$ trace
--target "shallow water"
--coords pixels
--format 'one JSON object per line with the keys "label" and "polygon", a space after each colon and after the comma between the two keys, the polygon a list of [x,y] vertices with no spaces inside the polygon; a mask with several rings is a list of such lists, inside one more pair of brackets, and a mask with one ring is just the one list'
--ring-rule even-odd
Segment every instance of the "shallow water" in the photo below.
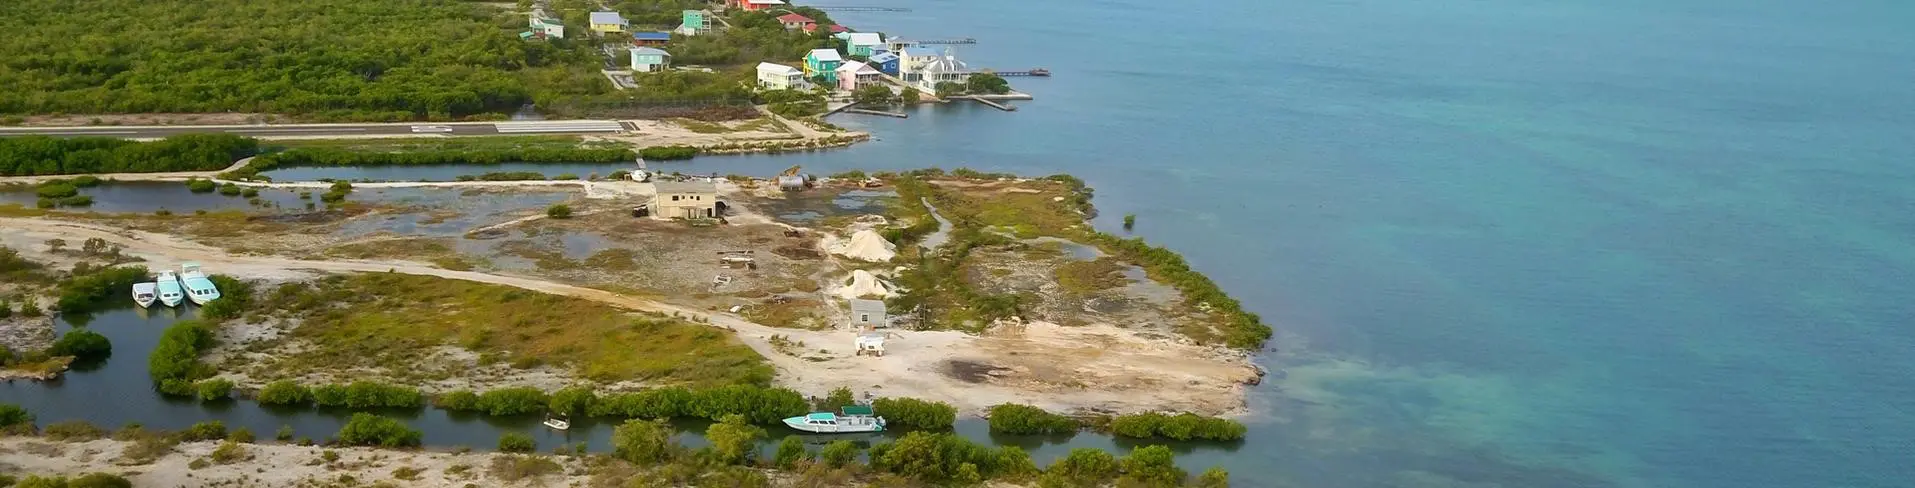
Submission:
{"label": "shallow water", "polygon": [[[82,207],[62,207],[67,211],[82,211],[108,213],[149,213],[164,209],[176,213],[188,213],[196,211],[240,210],[259,211],[280,209],[289,210],[303,209],[304,204],[313,200],[300,200],[297,191],[265,188],[257,189],[259,204],[252,204],[247,198],[221,195],[217,192],[193,193],[181,182],[151,182],[128,181],[107,183],[95,187],[79,189],[80,194],[93,197],[93,205]],[[31,186],[0,187],[0,204],[17,203],[30,208],[36,205],[38,198]]]}

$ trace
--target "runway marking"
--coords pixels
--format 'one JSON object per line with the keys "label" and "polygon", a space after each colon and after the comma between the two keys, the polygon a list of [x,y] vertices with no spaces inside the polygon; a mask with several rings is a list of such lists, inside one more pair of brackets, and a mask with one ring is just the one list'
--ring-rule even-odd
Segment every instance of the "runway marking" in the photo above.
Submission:
{"label": "runway marking", "polygon": [[34,135],[110,135],[137,134],[140,132],[132,131],[42,131],[20,132],[0,132],[0,135],[13,136],[17,135],[21,136]]}
{"label": "runway marking", "polygon": [[234,130],[229,132],[242,133],[293,133],[316,132],[362,132],[368,130],[364,128],[316,128],[314,129],[264,129],[242,130]]}

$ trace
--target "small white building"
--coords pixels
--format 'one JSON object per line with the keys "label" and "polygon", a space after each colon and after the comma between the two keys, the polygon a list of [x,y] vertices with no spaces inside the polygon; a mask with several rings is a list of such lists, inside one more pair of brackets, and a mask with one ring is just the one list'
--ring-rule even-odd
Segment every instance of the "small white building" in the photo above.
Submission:
{"label": "small white building", "polygon": [[974,72],[964,63],[954,56],[946,54],[918,68],[916,79],[910,81],[923,92],[932,93],[936,92],[936,85],[940,83],[950,83],[965,84]]}
{"label": "small white building", "polygon": [[530,18],[529,25],[534,31],[540,33],[547,38],[564,38],[564,27],[558,20],[536,16]]}
{"label": "small white building", "polygon": [[777,90],[788,89],[803,89],[807,87],[803,71],[794,67],[768,62],[761,62],[757,67],[758,84],[761,88]]}
{"label": "small white building", "polygon": [[632,47],[630,51],[630,64],[633,72],[646,72],[661,71],[669,67],[671,55],[667,51],[651,47]]}
{"label": "small white building", "polygon": [[852,328],[861,330],[866,327],[879,328],[888,327],[888,320],[885,303],[879,300],[863,299],[850,299],[851,315],[849,324]]}
{"label": "small white building", "polygon": [[919,47],[908,47],[899,52],[899,77],[906,82],[915,83],[920,77],[924,67],[942,58],[935,50]]}
{"label": "small white building", "polygon": [[654,183],[655,193],[648,206],[651,218],[664,220],[677,219],[702,219],[719,217],[719,204],[715,183],[708,181],[662,181]]}

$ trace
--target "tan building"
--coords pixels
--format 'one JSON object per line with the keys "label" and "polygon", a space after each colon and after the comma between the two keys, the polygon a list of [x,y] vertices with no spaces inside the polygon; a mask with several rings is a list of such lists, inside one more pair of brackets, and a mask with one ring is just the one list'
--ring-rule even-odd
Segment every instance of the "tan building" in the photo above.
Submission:
{"label": "tan building", "polygon": [[648,206],[652,217],[658,219],[691,219],[716,218],[720,216],[720,207],[715,184],[708,181],[688,181],[682,182],[664,181],[655,183],[656,192]]}

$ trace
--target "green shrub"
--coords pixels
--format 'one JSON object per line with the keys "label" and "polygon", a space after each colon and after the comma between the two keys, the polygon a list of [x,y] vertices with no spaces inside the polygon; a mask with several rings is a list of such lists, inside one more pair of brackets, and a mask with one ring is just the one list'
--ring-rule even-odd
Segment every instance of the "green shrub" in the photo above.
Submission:
{"label": "green shrub", "polygon": [[57,476],[45,477],[31,475],[14,483],[10,477],[0,475],[1,486],[11,486],[15,488],[131,488],[132,484],[124,478],[115,474],[103,473],[89,473],[71,479]]}
{"label": "green shrub", "polygon": [[1181,440],[1206,440],[1229,441],[1242,439],[1247,432],[1247,428],[1234,420],[1212,417],[1205,417],[1190,413],[1184,413],[1173,416],[1169,416],[1157,413],[1142,413],[1118,416],[1111,422],[1110,427],[1113,433],[1121,437],[1144,438],[1160,437]]}
{"label": "green shrub", "polygon": [[1052,413],[1033,406],[1018,404],[1001,404],[991,408],[989,412],[989,424],[992,432],[1015,434],[1062,434],[1075,432],[1078,428],[1078,423],[1072,418]]}
{"label": "green shrub", "polygon": [[859,447],[853,442],[846,440],[838,440],[829,443],[821,449],[819,458],[825,465],[835,468],[848,465],[856,461],[860,451]]}
{"label": "green shrub", "polygon": [[251,199],[259,196],[259,192],[256,188],[252,188],[248,187],[243,189],[241,193],[242,197]]}
{"label": "green shrub", "polygon": [[629,420],[614,429],[611,441],[615,454],[621,459],[642,465],[654,464],[668,459],[671,455],[674,445],[671,438],[671,427],[661,421],[651,420]]}
{"label": "green shrub", "polygon": [[417,389],[408,387],[368,381],[356,381],[344,386],[335,384],[324,385],[311,389],[314,403],[323,407],[344,407],[354,409],[383,408],[416,408],[424,405],[424,397]]}
{"label": "green shrub", "polygon": [[548,406],[548,411],[556,414],[582,416],[587,414],[595,404],[597,399],[595,393],[588,387],[576,386],[562,389],[552,394]]}
{"label": "green shrub", "polygon": [[242,194],[241,188],[235,183],[227,182],[219,188],[219,194],[226,196],[238,196]]}
{"label": "green shrub", "polygon": [[188,179],[186,185],[191,192],[198,193],[206,193],[215,191],[218,185],[210,179]]}
{"label": "green shrub", "polygon": [[[0,176],[105,173],[204,171],[226,167],[235,160],[257,152],[257,140],[226,134],[188,134],[168,137],[163,140],[143,142],[107,137],[81,137],[61,138],[42,136],[29,136],[0,139]],[[100,181],[97,177],[81,176],[70,183],[82,187],[97,185]]]}
{"label": "green shrub", "polygon": [[645,148],[639,151],[638,155],[644,159],[656,161],[673,160],[684,160],[693,158],[698,153],[698,149],[694,147],[678,145],[672,146],[657,146]]}
{"label": "green shrub", "polygon": [[88,422],[77,420],[71,420],[50,424],[43,430],[43,434],[50,439],[64,441],[82,441],[103,438],[108,433],[103,429]]}
{"label": "green shrub", "polygon": [[348,445],[390,447],[409,447],[421,445],[422,433],[407,426],[402,422],[396,419],[364,413],[354,413],[336,436],[341,443]]}
{"label": "green shrub", "polygon": [[194,394],[191,382],[211,375],[211,369],[198,361],[198,356],[201,350],[212,345],[213,335],[203,322],[196,320],[182,320],[164,330],[157,346],[149,357],[149,375],[160,387],[160,391],[169,395],[186,396]]}
{"label": "green shrub", "polygon": [[239,317],[243,312],[251,306],[254,292],[254,283],[239,280],[233,277],[222,274],[215,274],[207,277],[221,293],[220,298],[200,308],[201,317],[217,322]]}
{"label": "green shrub", "polygon": [[111,343],[105,336],[93,331],[82,329],[74,329],[64,334],[57,340],[53,344],[47,352],[54,356],[73,356],[79,360],[96,360],[108,357],[111,353]]}
{"label": "green shrub", "polygon": [[235,442],[246,443],[251,443],[255,442],[256,438],[255,434],[250,429],[241,427],[243,428],[234,429],[228,436],[227,439]]}
{"label": "green shrub", "polygon": [[99,186],[104,181],[94,175],[81,175],[72,179],[71,182],[74,186],[81,188],[87,188]]}
{"label": "green shrub", "polygon": [[956,409],[950,405],[942,402],[927,401],[911,398],[879,398],[872,403],[876,413],[886,420],[888,426],[899,426],[926,429],[950,429],[954,424],[956,416]]}
{"label": "green shrub", "polygon": [[477,393],[467,390],[459,390],[438,395],[433,402],[434,406],[449,411],[480,411]]}
{"label": "green shrub", "polygon": [[222,440],[226,438],[228,431],[223,422],[216,420],[198,422],[180,433],[179,437],[184,441]]}
{"label": "green shrub", "polygon": [[290,425],[282,425],[275,433],[275,440],[283,442],[290,441],[294,438],[295,433],[293,429]]}
{"label": "green shrub", "polygon": [[536,451],[536,441],[530,436],[526,434],[517,432],[509,432],[502,435],[498,443],[497,449],[502,452],[521,453],[529,453]]}
{"label": "green shrub", "polygon": [[0,403],[0,433],[20,431],[24,430],[29,432],[34,428],[33,424],[35,417],[32,413],[19,405],[7,403]]}
{"label": "green shrub", "polygon": [[1122,462],[1123,475],[1119,478],[1119,484],[1125,486],[1161,486],[1172,487],[1181,486],[1187,475],[1184,471],[1176,466],[1174,453],[1167,447],[1158,445],[1135,448]]}
{"label": "green shrub", "polygon": [[199,398],[203,401],[212,401],[228,399],[234,386],[232,381],[224,379],[210,379],[198,382],[196,388]]}
{"label": "green shrub", "polygon": [[312,401],[312,392],[307,388],[291,380],[277,380],[266,385],[258,394],[256,399],[259,403],[269,405],[303,405]]}
{"label": "green shrub", "polygon": [[822,411],[829,411],[833,412],[841,410],[844,406],[856,405],[855,397],[852,391],[846,387],[838,387],[829,392],[825,397],[821,399],[813,405],[814,409]]}
{"label": "green shrub", "polygon": [[84,313],[111,302],[115,299],[122,299],[125,292],[135,283],[149,280],[149,271],[143,265],[106,268],[75,276],[61,283],[59,287],[59,298],[55,305],[58,310],[65,313]]}
{"label": "green shrub", "polygon": [[1020,463],[1017,458],[1021,451],[1008,452],[980,445],[952,433],[933,433],[920,431],[909,433],[895,442],[874,446],[870,453],[872,469],[934,483],[951,482],[967,482],[973,479],[988,479],[1021,473],[1027,469],[1028,455],[1022,456],[1024,461]]}
{"label": "green shrub", "polygon": [[558,219],[569,219],[572,215],[572,211],[569,205],[561,204],[553,204],[546,210],[546,214],[549,218]]}
{"label": "green shrub", "polygon": [[809,459],[808,452],[805,448],[802,438],[796,435],[788,435],[779,443],[773,459],[773,465],[783,469],[789,469],[796,465],[799,461]]}
{"label": "green shrub", "polygon": [[1114,456],[1102,450],[1094,448],[1077,448],[1071,450],[1067,456],[1056,461],[1044,471],[1043,486],[1095,487],[1103,485],[1116,477],[1119,473],[1120,465]]}
{"label": "green shrub", "polygon": [[750,424],[745,416],[733,414],[725,417],[721,422],[712,424],[706,431],[706,439],[712,443],[712,451],[719,462],[727,464],[739,464],[747,461],[755,454],[757,441],[765,437],[766,431]]}
{"label": "green shrub", "polygon": [[544,412],[549,401],[546,394],[535,388],[525,387],[497,389],[485,392],[478,397],[478,409],[490,415],[498,416],[530,414]]}
{"label": "green shrub", "polygon": [[1223,467],[1212,467],[1201,474],[1194,483],[1194,488],[1229,488],[1229,473]]}
{"label": "green shrub", "polygon": [[62,198],[57,200],[58,206],[71,207],[86,207],[91,205],[95,202],[91,196],[83,195],[76,195]]}
{"label": "green shrub", "polygon": [[73,196],[78,194],[78,188],[69,183],[63,182],[50,182],[36,186],[36,193],[39,198],[58,199]]}

